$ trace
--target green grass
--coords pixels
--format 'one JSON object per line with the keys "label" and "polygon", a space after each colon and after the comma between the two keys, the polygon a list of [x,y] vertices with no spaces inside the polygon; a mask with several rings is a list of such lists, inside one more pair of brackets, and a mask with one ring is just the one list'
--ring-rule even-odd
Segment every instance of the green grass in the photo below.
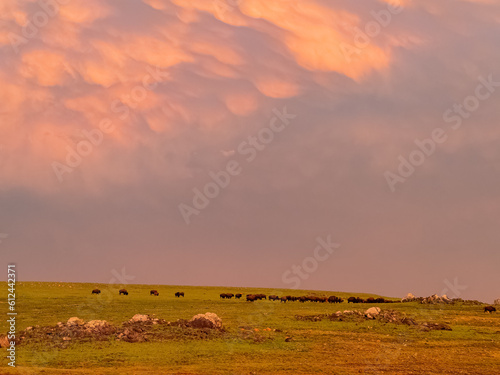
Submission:
{"label": "green grass", "polygon": [[[129,343],[112,340],[101,342],[72,342],[64,349],[52,344],[49,339],[44,343],[21,344],[17,348],[17,369],[9,369],[5,358],[0,358],[0,374],[90,374],[360,374],[500,374],[500,313],[484,314],[481,306],[461,305],[421,305],[417,303],[371,304],[328,304],[291,302],[285,303],[262,301],[251,303],[241,300],[220,300],[219,293],[224,292],[259,293],[285,295],[336,295],[345,298],[354,295],[364,298],[374,295],[354,293],[213,287],[164,286],[160,285],[128,285],[129,296],[118,296],[118,286],[98,284],[22,282],[16,285],[17,331],[22,330],[29,326],[52,326],[76,315],[85,320],[101,319],[119,325],[137,313],[154,315],[168,321],[187,319],[198,313],[214,312],[222,319],[225,332],[202,339],[178,327],[163,326],[155,328],[163,331],[169,339],[140,343]],[[373,306],[397,310],[419,321],[447,323],[453,330],[424,332],[412,327],[374,321],[348,322],[335,322],[325,319],[317,322],[296,320],[294,316],[328,314],[349,309],[363,310]],[[0,323],[0,332],[7,332],[7,323],[5,318]],[[7,311],[6,299],[0,299],[0,311]],[[160,297],[149,296],[149,289],[158,289]],[[90,295],[95,286],[103,290],[101,295]],[[186,297],[174,298],[175,291],[184,291]],[[289,342],[285,341],[286,336],[293,339]],[[6,283],[0,283],[6,291]]]}

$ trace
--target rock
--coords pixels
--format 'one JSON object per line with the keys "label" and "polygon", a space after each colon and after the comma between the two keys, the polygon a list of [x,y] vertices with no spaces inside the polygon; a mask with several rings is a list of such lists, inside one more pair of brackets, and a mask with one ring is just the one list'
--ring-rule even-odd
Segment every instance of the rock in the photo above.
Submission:
{"label": "rock", "polygon": [[63,341],[69,341],[72,339],[69,337],[63,337]]}
{"label": "rock", "polygon": [[411,325],[417,325],[416,321],[414,319],[410,318],[404,317],[401,321],[402,324]]}
{"label": "rock", "polygon": [[370,319],[375,319],[375,317],[379,315],[381,311],[382,310],[378,307],[371,307],[365,311],[365,316]]}
{"label": "rock", "polygon": [[500,299],[496,299],[494,302],[494,305],[500,305]]}
{"label": "rock", "polygon": [[213,313],[207,312],[208,313],[195,315],[188,323],[189,327],[199,328],[222,329],[222,321],[217,315]]}
{"label": "rock", "polygon": [[72,327],[77,326],[81,326],[85,324],[85,322],[81,319],[77,317],[70,317],[67,322],[67,326]]}
{"label": "rock", "polygon": [[445,295],[444,295],[441,297],[436,294],[434,294],[434,295],[420,299],[420,303],[425,304],[434,304],[443,303],[452,304],[455,302],[451,299],[450,299]]}
{"label": "rock", "polygon": [[5,348],[9,347],[10,344],[7,336],[5,336],[1,335],[0,338],[0,348]]}
{"label": "rock", "polygon": [[90,330],[99,330],[110,327],[109,326],[109,324],[107,321],[103,320],[94,320],[87,322],[85,325],[86,328]]}
{"label": "rock", "polygon": [[148,315],[136,314],[130,320],[130,322],[146,322],[150,320],[150,319]]}
{"label": "rock", "polygon": [[423,323],[420,328],[420,329],[424,331],[437,330],[444,330],[451,331],[452,329],[448,325],[441,323],[431,323],[427,322],[429,323]]}
{"label": "rock", "polygon": [[408,293],[407,296],[402,299],[401,302],[411,302],[415,300],[416,298],[412,293]]}

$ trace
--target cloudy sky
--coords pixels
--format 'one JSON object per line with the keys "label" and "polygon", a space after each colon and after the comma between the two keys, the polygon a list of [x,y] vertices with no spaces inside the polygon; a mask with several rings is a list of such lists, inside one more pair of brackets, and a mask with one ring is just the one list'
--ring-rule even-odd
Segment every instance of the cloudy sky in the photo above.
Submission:
{"label": "cloudy sky", "polygon": [[384,0],[49,0],[5,0],[0,3],[0,266],[15,261],[21,280],[109,282],[120,272],[127,282],[190,285],[252,286],[377,293],[392,296],[441,294],[489,301],[500,297],[500,200],[499,196],[500,4],[494,0]]}

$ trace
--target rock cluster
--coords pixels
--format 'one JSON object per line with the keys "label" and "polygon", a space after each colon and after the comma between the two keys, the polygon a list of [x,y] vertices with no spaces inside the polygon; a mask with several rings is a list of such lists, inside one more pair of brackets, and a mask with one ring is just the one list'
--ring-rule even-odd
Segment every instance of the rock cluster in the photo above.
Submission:
{"label": "rock cluster", "polygon": [[393,310],[381,310],[377,307],[372,307],[365,311],[350,310],[338,311],[333,314],[309,315],[302,316],[298,315],[294,317],[298,320],[313,321],[320,321],[324,319],[328,319],[332,321],[336,321],[359,322],[367,320],[376,320],[385,323],[401,324],[404,325],[412,326],[423,331],[438,330],[452,330],[448,325],[440,323],[430,323],[428,322],[420,323],[400,312]]}
{"label": "rock cluster", "polygon": [[437,304],[442,303],[447,304],[451,304],[455,302],[455,300],[449,298],[445,295],[440,296],[436,294],[433,295],[428,297],[417,297],[412,294],[413,293],[408,293],[407,296],[402,299],[401,302],[419,302],[423,304]]}
{"label": "rock cluster", "polygon": [[433,295],[428,297],[423,298],[423,300],[419,303],[426,304],[436,304],[440,303],[451,304],[453,303],[453,300],[449,299],[446,295],[441,296],[441,297],[436,294]]}

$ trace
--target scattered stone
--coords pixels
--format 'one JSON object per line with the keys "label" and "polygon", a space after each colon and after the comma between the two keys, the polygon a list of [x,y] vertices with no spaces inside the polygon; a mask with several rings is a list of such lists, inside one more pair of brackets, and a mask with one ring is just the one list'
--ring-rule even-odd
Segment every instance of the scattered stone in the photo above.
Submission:
{"label": "scattered stone", "polygon": [[103,320],[93,320],[86,323],[85,326],[86,329],[92,331],[102,331],[110,327],[110,325],[107,321]]}
{"label": "scattered stone", "polygon": [[417,322],[411,318],[406,317],[401,320],[402,325],[403,324],[410,325],[417,325]]}
{"label": "scattered stone", "polygon": [[378,307],[371,307],[365,311],[365,316],[370,319],[375,319],[375,317],[379,315],[381,311],[382,310]]}
{"label": "scattered stone", "polygon": [[136,314],[130,320],[130,322],[146,322],[150,320],[150,317],[148,315]]}
{"label": "scattered stone", "polygon": [[424,331],[437,330],[445,330],[449,331],[453,330],[447,325],[443,323],[431,323],[427,322],[422,324],[421,323],[420,329]]}
{"label": "scattered stone", "polygon": [[402,299],[401,302],[410,302],[415,300],[416,298],[412,293],[408,293],[407,296]]}
{"label": "scattered stone", "polygon": [[63,337],[63,341],[71,341],[71,338],[69,337]]}
{"label": "scattered stone", "polygon": [[222,327],[222,321],[217,315],[213,313],[207,312],[208,313],[195,315],[188,323],[189,326],[195,328],[200,328],[221,329]]}
{"label": "scattered stone", "polygon": [[10,344],[7,336],[1,335],[0,336],[0,348],[5,348],[9,347]]}
{"label": "scattered stone", "polygon": [[500,305],[500,299],[496,299],[494,302],[494,305]]}
{"label": "scattered stone", "polygon": [[67,326],[71,327],[76,326],[82,326],[86,323],[83,320],[77,317],[70,317],[67,322]]}

